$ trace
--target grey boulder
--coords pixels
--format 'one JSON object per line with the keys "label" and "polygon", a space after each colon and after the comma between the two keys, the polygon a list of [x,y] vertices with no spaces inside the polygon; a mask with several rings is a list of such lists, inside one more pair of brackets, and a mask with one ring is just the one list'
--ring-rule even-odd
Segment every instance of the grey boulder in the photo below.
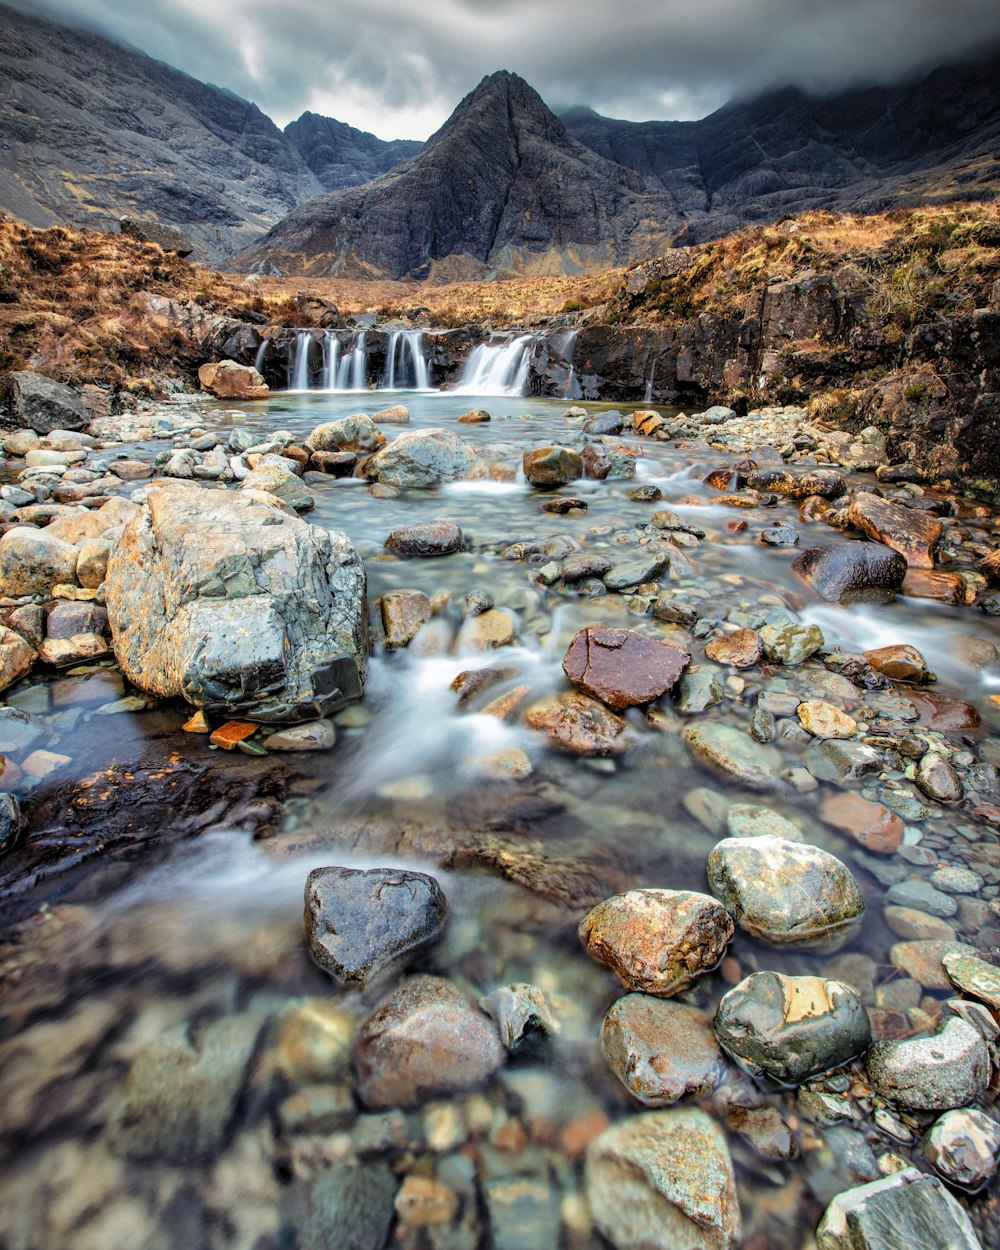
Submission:
{"label": "grey boulder", "polygon": [[126,526],[112,552],[106,577],[106,604],[117,659],[125,676],[142,691],[161,697],[180,697],[214,715],[241,715],[265,722],[306,720],[322,716],[361,696],[365,673],[367,607],[365,570],[347,535],[310,526],[273,502],[252,495],[176,484],[170,489],[157,485],[147,489],[141,511]]}
{"label": "grey boulder", "polygon": [[9,411],[3,422],[5,429],[31,429],[40,434],[46,434],[54,430],[84,430],[90,423],[91,417],[76,393],[69,387],[43,375],[29,370],[11,372],[6,378],[4,387]]}
{"label": "grey boulder", "polygon": [[462,478],[472,465],[474,457],[469,445],[452,432],[438,428],[404,431],[364,462],[361,471],[364,478],[403,489],[433,487]]}
{"label": "grey boulder", "polygon": [[943,1250],[983,1250],[967,1213],[936,1178],[910,1167],[891,1176],[850,1189],[836,1196],[826,1209],[816,1234],[817,1250],[915,1250],[934,1247]]}
{"label": "grey boulder", "polygon": [[943,1022],[932,1036],[874,1043],[869,1051],[866,1063],[869,1080],[882,1096],[905,1107],[916,1110],[944,1110],[962,1107],[975,1101],[986,1091],[990,1078],[990,1060],[986,1042],[978,1030],[962,1018],[950,1017]]}

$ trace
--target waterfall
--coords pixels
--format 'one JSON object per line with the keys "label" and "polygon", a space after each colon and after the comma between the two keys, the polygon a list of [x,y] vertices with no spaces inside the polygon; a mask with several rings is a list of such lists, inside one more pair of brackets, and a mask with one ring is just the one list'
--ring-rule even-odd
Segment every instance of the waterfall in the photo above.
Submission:
{"label": "waterfall", "polygon": [[530,346],[534,336],[524,334],[511,339],[479,345],[471,352],[466,362],[456,393],[503,396],[523,396],[528,377],[530,362]]}
{"label": "waterfall", "polygon": [[648,379],[646,385],[644,397],[644,402],[648,404],[653,402],[653,389],[656,366],[660,357],[660,353],[656,351],[653,355]]}
{"label": "waterfall", "polygon": [[309,358],[312,339],[309,331],[302,330],[296,333],[296,344],[292,379],[290,385],[290,390],[301,391],[309,390],[310,380]]}
{"label": "waterfall", "polygon": [[[391,390],[400,389],[429,389],[429,368],[424,354],[422,330],[396,330],[391,333],[386,354],[386,366],[381,389]],[[406,367],[407,355],[410,361],[410,371]]]}
{"label": "waterfall", "polygon": [[360,331],[355,334],[350,352],[345,354],[340,361],[336,376],[335,391],[362,391],[366,389],[367,371],[366,331]]}
{"label": "waterfall", "polygon": [[579,332],[574,330],[569,335],[563,348],[563,354],[569,365],[567,380],[564,395],[568,398],[577,399],[581,397],[581,390],[576,378],[575,367],[573,359],[577,337]]}
{"label": "waterfall", "polygon": [[340,355],[340,341],[332,331],[327,331],[323,343],[323,390],[333,392],[336,388],[338,364]]}
{"label": "waterfall", "polygon": [[263,376],[262,368],[266,351],[270,341],[266,338],[262,338],[255,357],[254,368]]}

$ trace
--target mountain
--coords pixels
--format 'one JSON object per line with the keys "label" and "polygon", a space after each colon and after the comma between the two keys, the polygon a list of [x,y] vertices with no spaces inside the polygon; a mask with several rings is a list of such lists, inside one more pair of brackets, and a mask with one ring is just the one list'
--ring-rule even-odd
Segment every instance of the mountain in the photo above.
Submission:
{"label": "mountain", "polygon": [[0,7],[0,207],[33,225],[69,224],[107,229],[123,214],[151,216],[185,231],[201,254],[217,263],[286,215],[298,202],[327,190],[330,174],[313,135],[325,122],[340,138],[338,178],[343,186],[357,157],[355,182],[387,167],[395,147],[336,123],[307,114],[288,129],[301,128],[303,151],[253,104],[228,91],[202,83],[139,52],[92,33]]}
{"label": "mountain", "polygon": [[275,267],[284,272],[312,275],[423,277],[435,272],[457,277],[484,277],[494,272],[570,272],[619,264],[648,253],[683,222],[661,187],[650,187],[645,176],[606,159],[572,137],[526,81],[504,70],[484,79],[461,103],[419,154],[366,185],[310,199],[233,260],[240,269]]}
{"label": "mountain", "polygon": [[342,122],[307,111],[284,128],[284,135],[298,151],[324,191],[335,191],[362,184],[384,173],[419,152],[424,145],[421,141],[401,140],[385,141]]}
{"label": "mountain", "polygon": [[993,197],[1000,189],[1000,172],[995,155],[1000,149],[1000,98],[994,89],[1000,70],[1000,56],[995,52],[972,64],[942,66],[915,84],[850,92],[824,100],[790,87],[749,101],[732,103],[696,122],[628,122],[606,118],[589,109],[574,109],[562,116],[570,134],[606,158],[627,166],[669,193],[677,208],[690,221],[682,238],[689,243],[711,238],[748,223],[773,220],[786,213],[818,208],[868,212],[947,199]]}

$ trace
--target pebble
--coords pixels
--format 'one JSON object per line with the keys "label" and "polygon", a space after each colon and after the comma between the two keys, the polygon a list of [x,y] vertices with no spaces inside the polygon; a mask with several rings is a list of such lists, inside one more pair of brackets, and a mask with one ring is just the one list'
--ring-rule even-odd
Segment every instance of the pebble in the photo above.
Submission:
{"label": "pebble", "polygon": [[935,1122],[927,1136],[923,1149],[925,1156],[942,1178],[950,1184],[970,1192],[976,1192],[989,1182],[996,1172],[1000,1153],[1000,1125],[981,1110],[974,1108],[949,1110]]}
{"label": "pebble", "polygon": [[653,997],[647,994],[630,993],[617,1000],[607,1012],[602,1028],[601,1045],[606,1060],[621,1082],[638,1101],[649,1107],[668,1106],[689,1095],[700,1098],[714,1090],[724,1078],[728,1066],[713,1031],[711,1017],[694,1007]]}

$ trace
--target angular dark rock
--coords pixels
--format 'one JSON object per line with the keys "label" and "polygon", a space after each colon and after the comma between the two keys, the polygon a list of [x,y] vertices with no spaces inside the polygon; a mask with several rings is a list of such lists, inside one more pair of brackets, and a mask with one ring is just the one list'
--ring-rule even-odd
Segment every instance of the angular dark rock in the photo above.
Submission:
{"label": "angular dark rock", "polygon": [[0,419],[5,429],[30,429],[42,435],[57,429],[84,430],[91,423],[91,417],[73,389],[41,374],[28,370],[9,373],[4,380],[2,389],[7,395],[9,413]]}
{"label": "angular dark rock", "polygon": [[403,555],[426,557],[449,555],[461,550],[463,543],[462,531],[456,523],[449,521],[436,521],[399,528],[392,531],[384,543],[386,547]]}
{"label": "angular dark rock", "polygon": [[889,602],[901,587],[906,574],[907,564],[903,556],[882,544],[849,541],[806,550],[792,563],[793,570],[813,586],[822,597],[833,602]]}
{"label": "angular dark rock", "polygon": [[672,688],[689,662],[689,654],[680,648],[632,631],[593,626],[582,630],[575,636],[563,660],[563,669],[572,683],[618,711],[655,700]]}

